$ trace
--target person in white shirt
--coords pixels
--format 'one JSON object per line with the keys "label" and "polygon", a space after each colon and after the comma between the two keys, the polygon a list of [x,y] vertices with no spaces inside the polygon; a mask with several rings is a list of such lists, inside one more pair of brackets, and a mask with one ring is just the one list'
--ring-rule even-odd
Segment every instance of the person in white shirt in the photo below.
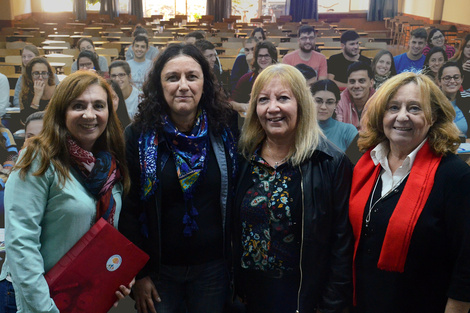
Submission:
{"label": "person in white shirt", "polygon": [[153,62],[145,57],[149,47],[149,42],[146,36],[139,35],[134,38],[132,46],[134,53],[134,59],[127,61],[131,69],[132,81],[139,90],[142,90],[143,85],[153,64]]}
{"label": "person in white shirt", "polygon": [[128,113],[130,118],[133,119],[137,111],[137,107],[139,102],[139,97],[140,93],[138,89],[132,85],[131,81],[132,81],[131,69],[127,61],[118,60],[113,62],[109,65],[110,72],[109,72],[111,80],[115,81],[119,86],[122,92],[125,101],[126,107]]}

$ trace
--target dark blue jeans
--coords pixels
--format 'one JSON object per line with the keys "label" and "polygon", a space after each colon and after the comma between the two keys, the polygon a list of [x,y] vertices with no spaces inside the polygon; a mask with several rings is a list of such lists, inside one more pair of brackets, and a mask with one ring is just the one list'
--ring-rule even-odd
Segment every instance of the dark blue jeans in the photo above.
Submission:
{"label": "dark blue jeans", "polygon": [[10,282],[5,279],[5,280],[0,281],[0,313],[16,313],[17,311],[15,296],[15,293],[11,282]]}
{"label": "dark blue jeans", "polygon": [[155,303],[157,313],[222,313],[229,293],[229,277],[225,262],[223,260],[219,260],[199,265],[187,266],[174,266],[162,265],[160,272],[160,280],[154,282],[161,299],[160,303]]}

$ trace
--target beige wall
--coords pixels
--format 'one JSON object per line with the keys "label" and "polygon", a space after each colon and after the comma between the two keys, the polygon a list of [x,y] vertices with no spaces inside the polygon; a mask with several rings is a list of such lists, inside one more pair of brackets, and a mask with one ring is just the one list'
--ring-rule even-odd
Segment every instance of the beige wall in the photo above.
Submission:
{"label": "beige wall", "polygon": [[5,20],[3,21],[11,20],[13,15],[12,16],[12,11],[10,3],[10,0],[0,0],[0,7],[2,8],[0,11],[0,20]]}
{"label": "beige wall", "polygon": [[413,15],[419,16],[427,18],[431,18],[432,10],[431,10],[433,6],[432,4],[436,1],[434,0],[404,0],[403,3],[403,13]]}
{"label": "beige wall", "polygon": [[15,0],[11,1],[10,2],[12,7],[12,11],[13,17],[16,16],[32,13],[31,6],[31,0],[13,1]]}
{"label": "beige wall", "polygon": [[470,25],[470,20],[469,16],[470,8],[470,1],[454,0],[446,0],[444,3],[443,13],[442,20],[447,22],[451,22],[457,24]]}

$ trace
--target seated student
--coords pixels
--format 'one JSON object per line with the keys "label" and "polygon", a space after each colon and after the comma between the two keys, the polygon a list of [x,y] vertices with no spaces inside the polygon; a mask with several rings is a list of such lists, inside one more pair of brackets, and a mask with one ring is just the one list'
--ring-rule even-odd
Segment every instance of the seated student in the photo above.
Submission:
{"label": "seated student", "polygon": [[[93,52],[91,53],[95,53],[98,57],[99,62],[99,66],[102,72],[108,72],[108,63],[106,58],[102,56],[98,56],[98,54],[96,53],[95,48],[93,41],[89,38],[82,38],[78,41],[77,46],[77,48],[81,51],[87,50]],[[76,60],[72,65],[71,69],[72,73],[76,71],[77,71],[78,67]]]}
{"label": "seated student", "polygon": [[330,56],[327,62],[328,74],[328,79],[332,80],[336,83],[338,87],[343,88],[347,87],[347,76],[346,71],[351,64],[358,61],[365,63],[368,65],[372,64],[369,58],[365,57],[360,54],[359,39],[360,37],[358,33],[352,30],[348,30],[342,34],[340,39],[341,43],[342,52],[338,54]]}
{"label": "seated student", "polygon": [[26,118],[24,127],[25,135],[25,141],[23,147],[23,149],[26,145],[29,139],[35,136],[36,136],[42,131],[43,127],[43,121],[45,112],[43,111],[39,111],[33,113]]}
{"label": "seated student", "polygon": [[[22,63],[21,65],[22,69],[22,73],[24,73],[26,66],[29,61],[35,57],[40,56],[40,54],[36,46],[32,45],[28,45],[24,46],[21,54],[22,58]],[[20,108],[20,103],[19,105],[20,100],[19,96],[21,91],[22,83],[22,76],[24,75],[20,75],[17,81],[15,88],[14,96],[13,101],[13,106],[17,108]],[[59,80],[56,74],[54,74],[55,82],[57,86],[59,84]]]}
{"label": "seated student", "polygon": [[131,123],[131,119],[129,115],[127,110],[125,101],[121,89],[116,81],[112,80],[107,80],[108,83],[112,88],[111,92],[112,96],[113,104],[113,108],[115,111],[117,115],[123,129],[124,129]]}
{"label": "seated student", "polygon": [[369,65],[362,62],[355,62],[349,66],[347,70],[347,88],[341,94],[341,98],[336,108],[336,120],[341,122],[353,124],[359,131],[360,127],[360,119],[365,107],[366,103],[374,93],[376,91],[372,88],[373,84],[373,72]]}
{"label": "seated student", "polygon": [[[5,184],[12,169],[15,164],[18,155],[18,151],[13,137],[10,131],[0,122],[0,185],[0,229],[3,229],[5,227],[4,222],[4,194]],[[2,249],[0,249],[0,260],[4,258],[4,255]],[[0,245],[4,245],[3,239],[0,239]],[[0,311],[2,311],[3,304],[0,304]]]}
{"label": "seated student", "polygon": [[392,77],[396,75],[396,71],[393,56],[389,51],[384,49],[378,52],[375,56],[372,61],[371,66],[374,76],[374,89],[378,89],[385,81]]}
{"label": "seated student", "polygon": [[209,41],[204,39],[200,39],[195,42],[195,46],[201,51],[206,59],[209,63],[210,67],[213,71],[216,76],[218,81],[221,82],[221,71],[220,67],[216,63],[217,57],[217,53],[215,49],[215,46]]}
{"label": "seated student", "polygon": [[149,42],[146,36],[139,35],[134,38],[132,45],[134,53],[134,59],[127,61],[131,69],[132,81],[137,88],[137,89],[141,90],[144,83],[148,76],[148,74],[151,69],[153,65],[153,61],[146,59],[145,55],[148,50]]}
{"label": "seated student", "polygon": [[254,29],[253,29],[250,35],[250,37],[255,37],[258,42],[266,40],[266,34],[263,28],[259,27]]}
{"label": "seated student", "polygon": [[267,41],[258,42],[255,49],[253,68],[253,72],[247,73],[241,77],[232,93],[230,102],[234,110],[240,113],[243,113],[247,111],[249,104],[250,96],[253,85],[259,73],[270,65],[277,63],[278,54],[276,48],[272,42],[265,40]]}
{"label": "seated student", "polygon": [[358,131],[354,125],[337,121],[333,119],[334,112],[340,98],[340,91],[336,84],[331,80],[326,79],[318,81],[311,86],[310,89],[317,107],[317,119],[320,127],[327,138],[342,150],[345,152],[358,133]]}
{"label": "seated student", "polygon": [[470,34],[467,34],[459,47],[459,49],[455,55],[449,61],[454,61],[461,65],[463,69],[466,78],[462,83],[463,91],[462,96],[466,97],[470,97],[470,40]]}
{"label": "seated student", "polygon": [[448,59],[445,50],[440,47],[433,47],[428,53],[425,58],[422,73],[430,77],[433,81],[437,83],[437,78],[439,70],[442,66]]}
{"label": "seated student", "polygon": [[23,78],[23,83],[19,97],[20,99],[20,110],[21,108],[20,118],[23,122],[31,114],[38,111],[44,111],[46,108],[55,91],[56,87],[55,79],[54,77],[52,68],[45,58],[41,57],[35,57],[27,64]]}
{"label": "seated student", "polygon": [[108,73],[101,70],[98,59],[96,54],[90,51],[86,50],[80,52],[78,56],[76,61],[78,65],[78,69],[81,70],[89,70],[94,71],[98,74],[103,77],[107,77]]}
{"label": "seated student", "polygon": [[255,46],[258,41],[255,37],[250,37],[244,40],[243,49],[244,51],[238,55],[234,63],[230,76],[230,90],[232,91],[234,90],[239,79],[245,74],[251,71],[253,60],[254,50]]}
{"label": "seated student", "polygon": [[295,66],[302,74],[305,77],[306,81],[308,87],[312,86],[318,79],[317,73],[314,69],[307,65],[302,63],[296,65]]}
{"label": "seated student", "polygon": [[316,36],[315,31],[313,27],[309,25],[304,25],[299,28],[298,33],[299,40],[298,38],[299,49],[289,53],[283,57],[282,62],[294,66],[297,64],[302,63],[307,65],[314,69],[318,74],[318,80],[327,79],[327,60],[325,56],[320,53],[315,51],[315,40]]}
{"label": "seated student", "polygon": [[205,39],[205,36],[203,32],[201,31],[195,31],[188,33],[184,38],[185,43],[190,44],[195,44],[196,41],[201,39]]}
{"label": "seated student", "polygon": [[462,136],[468,137],[468,124],[470,121],[470,97],[461,97],[460,87],[465,78],[463,69],[457,62],[449,61],[442,65],[442,66],[439,70],[437,77],[437,81],[442,91],[452,104],[456,114],[454,122],[460,131]]}
{"label": "seated student", "polygon": [[448,59],[452,58],[455,53],[455,49],[453,46],[447,45],[445,43],[445,37],[441,30],[437,28],[434,28],[430,30],[430,31],[427,38],[427,46],[424,48],[422,53],[426,56],[433,47],[439,47],[443,49],[444,49]]}
{"label": "seated student", "polygon": [[[146,59],[153,61],[157,56],[159,52],[157,47],[150,45],[148,50],[145,56]],[[141,24],[137,24],[132,34],[132,38],[133,36],[134,38],[139,35],[147,36],[148,38],[148,32]],[[132,47],[133,46],[129,46],[125,54],[126,61],[130,60],[134,58],[134,53]]]}
{"label": "seated student", "polygon": [[394,59],[397,74],[404,72],[409,72],[420,73],[422,69],[424,63],[425,57],[422,53],[425,46],[427,35],[427,31],[423,28],[419,28],[412,31],[410,35],[409,46],[409,50],[402,54],[395,56]]}
{"label": "seated student", "polygon": [[110,71],[110,77],[112,81],[116,82],[119,86],[123,96],[128,114],[132,120],[138,109],[140,91],[131,82],[132,80],[131,69],[127,61],[116,60],[118,61],[113,61],[109,67]]}
{"label": "seated student", "polygon": [[6,112],[6,108],[10,106],[10,101],[9,103],[10,95],[9,97],[10,87],[9,82],[7,77],[3,74],[0,73],[0,122]]}

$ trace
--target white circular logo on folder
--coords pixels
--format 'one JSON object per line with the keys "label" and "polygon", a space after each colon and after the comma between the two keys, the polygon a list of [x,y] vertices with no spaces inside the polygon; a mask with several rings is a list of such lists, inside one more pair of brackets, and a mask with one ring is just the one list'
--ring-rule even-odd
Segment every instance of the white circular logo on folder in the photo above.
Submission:
{"label": "white circular logo on folder", "polygon": [[107,270],[112,272],[113,271],[117,270],[120,266],[122,262],[122,259],[120,255],[114,255],[110,257],[107,262],[106,265]]}

